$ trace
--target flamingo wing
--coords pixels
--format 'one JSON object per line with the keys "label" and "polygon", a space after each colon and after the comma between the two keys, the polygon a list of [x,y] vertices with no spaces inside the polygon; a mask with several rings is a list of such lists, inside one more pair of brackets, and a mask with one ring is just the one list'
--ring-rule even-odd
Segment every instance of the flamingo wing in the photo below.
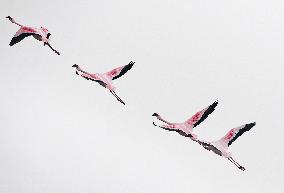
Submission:
{"label": "flamingo wing", "polygon": [[98,82],[101,86],[106,87],[107,84],[101,80],[97,79],[94,75],[86,73],[82,73],[81,76],[86,79],[89,80],[93,81]]}
{"label": "flamingo wing", "polygon": [[192,126],[192,128],[196,127],[197,126],[206,119],[209,115],[210,114],[214,111],[216,106],[218,105],[218,101],[215,101],[214,103],[209,106],[198,112],[185,122],[187,125]]}
{"label": "flamingo wing", "polygon": [[221,151],[216,147],[212,144],[208,142],[198,140],[197,142],[205,148],[206,150],[211,151],[212,151],[218,155],[222,156],[222,151]]}
{"label": "flamingo wing", "polygon": [[164,125],[160,126],[156,125],[153,121],[153,125],[156,126],[157,126],[165,130],[170,131],[174,131],[185,137],[192,137],[192,136],[191,134],[187,134],[187,133],[183,131],[178,128],[173,127],[173,125]]}
{"label": "flamingo wing", "polygon": [[36,29],[28,27],[21,27],[16,33],[12,39],[9,45],[12,46],[17,43],[21,41],[25,38],[32,35],[39,35]]}
{"label": "flamingo wing", "polygon": [[250,130],[250,129],[256,125],[256,123],[254,122],[252,123],[247,124],[231,129],[223,138],[219,139],[225,144],[228,146],[229,146],[239,137],[245,132]]}
{"label": "flamingo wing", "polygon": [[116,68],[106,73],[105,74],[113,80],[114,80],[120,77],[126,73],[127,71],[131,69],[135,62],[133,62],[131,61],[130,63],[124,66]]}

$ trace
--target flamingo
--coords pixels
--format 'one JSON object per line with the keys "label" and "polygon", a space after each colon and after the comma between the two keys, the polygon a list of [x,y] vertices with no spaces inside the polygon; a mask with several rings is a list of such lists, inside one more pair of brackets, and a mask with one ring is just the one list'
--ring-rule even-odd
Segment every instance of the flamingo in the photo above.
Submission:
{"label": "flamingo", "polygon": [[124,101],[118,97],[115,91],[116,88],[114,87],[112,79],[113,80],[114,80],[120,77],[126,73],[127,71],[131,69],[135,62],[133,62],[131,61],[130,63],[121,67],[119,67],[105,73],[98,73],[92,74],[87,72],[83,70],[76,64],[75,64],[71,67],[75,67],[76,69],[76,74],[79,75],[88,80],[96,81],[97,82],[102,86],[106,88],[115,96],[118,101],[125,105]]}
{"label": "flamingo", "polygon": [[19,26],[20,26],[20,28],[16,33],[12,39],[9,45],[12,46],[19,42],[25,38],[29,36],[33,36],[36,39],[44,42],[44,46],[47,45],[57,54],[60,55],[60,53],[51,46],[49,42],[50,40],[49,38],[51,34],[49,32],[46,28],[42,27],[40,29],[31,27],[24,26],[16,22],[12,17],[9,16],[5,17],[7,18],[13,23]]}
{"label": "flamingo", "polygon": [[219,140],[217,141],[207,142],[198,140],[198,143],[208,150],[211,151],[211,150],[218,155],[222,156],[226,158],[241,170],[245,170],[246,169],[242,166],[232,158],[232,154],[229,152],[228,147],[239,137],[245,132],[250,130],[250,129],[256,125],[256,123],[254,122],[252,123],[246,124],[232,129],[223,137]]}
{"label": "flamingo", "polygon": [[[197,141],[197,135],[193,133],[193,128],[197,126],[207,118],[209,114],[211,114],[215,109],[218,103],[218,101],[215,101],[214,103],[200,111],[195,114],[190,118],[186,121],[182,123],[172,123],[165,120],[157,113],[155,113],[151,116],[154,116],[161,121],[167,124],[166,125],[158,126],[161,128],[170,131],[175,131],[179,133],[181,135],[186,137],[190,137],[192,140]],[[154,121],[152,125],[157,126]]]}

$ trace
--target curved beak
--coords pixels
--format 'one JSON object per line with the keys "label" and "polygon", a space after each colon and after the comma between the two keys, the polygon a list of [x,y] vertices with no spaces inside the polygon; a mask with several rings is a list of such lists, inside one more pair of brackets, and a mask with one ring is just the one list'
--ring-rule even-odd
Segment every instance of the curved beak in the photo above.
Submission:
{"label": "curved beak", "polygon": [[75,65],[72,65],[72,67],[76,67],[77,69],[78,65],[77,64],[73,64]]}
{"label": "curved beak", "polygon": [[156,113],[155,113],[153,114],[151,115],[153,116],[160,116]]}

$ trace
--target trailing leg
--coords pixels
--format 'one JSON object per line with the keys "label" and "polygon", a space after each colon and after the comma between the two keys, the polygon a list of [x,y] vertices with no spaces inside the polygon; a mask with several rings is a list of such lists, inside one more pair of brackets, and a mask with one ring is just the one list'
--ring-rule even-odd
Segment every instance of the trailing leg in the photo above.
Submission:
{"label": "trailing leg", "polygon": [[122,99],[117,95],[116,94],[114,91],[110,90],[111,93],[115,96],[118,101],[125,105],[124,101],[122,101]]}
{"label": "trailing leg", "polygon": [[246,169],[242,166],[231,157],[227,159],[229,160],[240,169],[243,171]]}

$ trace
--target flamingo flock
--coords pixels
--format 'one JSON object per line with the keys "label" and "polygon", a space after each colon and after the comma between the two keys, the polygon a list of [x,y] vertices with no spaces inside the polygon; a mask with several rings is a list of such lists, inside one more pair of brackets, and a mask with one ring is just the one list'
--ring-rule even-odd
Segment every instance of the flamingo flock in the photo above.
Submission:
{"label": "flamingo flock", "polygon": [[[193,131],[193,129],[205,120],[214,111],[218,104],[217,100],[210,105],[200,111],[196,112],[193,116],[184,122],[180,123],[175,123],[164,120],[158,113],[151,114],[165,124],[159,125],[154,122],[153,121],[153,125],[168,131],[174,131],[183,136],[189,138],[200,145],[206,150],[211,151],[220,156],[227,158],[231,162],[239,169],[243,171],[246,169],[233,159],[232,155],[227,148],[239,137],[245,132],[249,130],[257,124],[254,122],[250,123],[231,129],[225,136],[220,139],[216,141],[209,141],[201,140]],[[104,73],[90,73],[83,70],[80,66],[76,64],[72,65],[76,70],[76,74],[88,80],[94,81],[98,83],[105,88],[109,90],[112,95],[121,103],[125,106],[125,102],[115,93],[116,88],[112,81],[122,76],[132,68],[135,62],[131,61],[126,65],[115,68],[114,69]],[[11,22],[21,27],[20,28],[13,37],[9,45],[12,46],[20,42],[27,37],[32,36],[37,40],[42,42],[58,55],[61,54],[50,45],[50,38],[51,34],[47,29],[43,27],[37,28],[25,26],[18,23],[11,17],[7,16],[6,18]]]}
{"label": "flamingo flock", "polygon": [[159,126],[153,121],[153,125],[169,131],[175,131],[184,137],[188,137],[199,144],[203,146],[207,151],[212,151],[218,155],[225,157],[240,169],[245,171],[245,168],[239,164],[232,158],[231,154],[228,150],[228,146],[229,146],[240,136],[245,132],[250,130],[257,123],[251,123],[240,126],[232,129],[223,137],[217,141],[211,141],[209,142],[198,139],[197,135],[193,133],[193,129],[207,118],[209,114],[210,114],[214,111],[216,106],[218,105],[218,101],[215,101],[214,103],[193,115],[191,118],[182,123],[172,123],[167,121],[162,118],[159,114],[155,113],[151,116],[155,116],[159,120],[167,124],[165,125]]}

